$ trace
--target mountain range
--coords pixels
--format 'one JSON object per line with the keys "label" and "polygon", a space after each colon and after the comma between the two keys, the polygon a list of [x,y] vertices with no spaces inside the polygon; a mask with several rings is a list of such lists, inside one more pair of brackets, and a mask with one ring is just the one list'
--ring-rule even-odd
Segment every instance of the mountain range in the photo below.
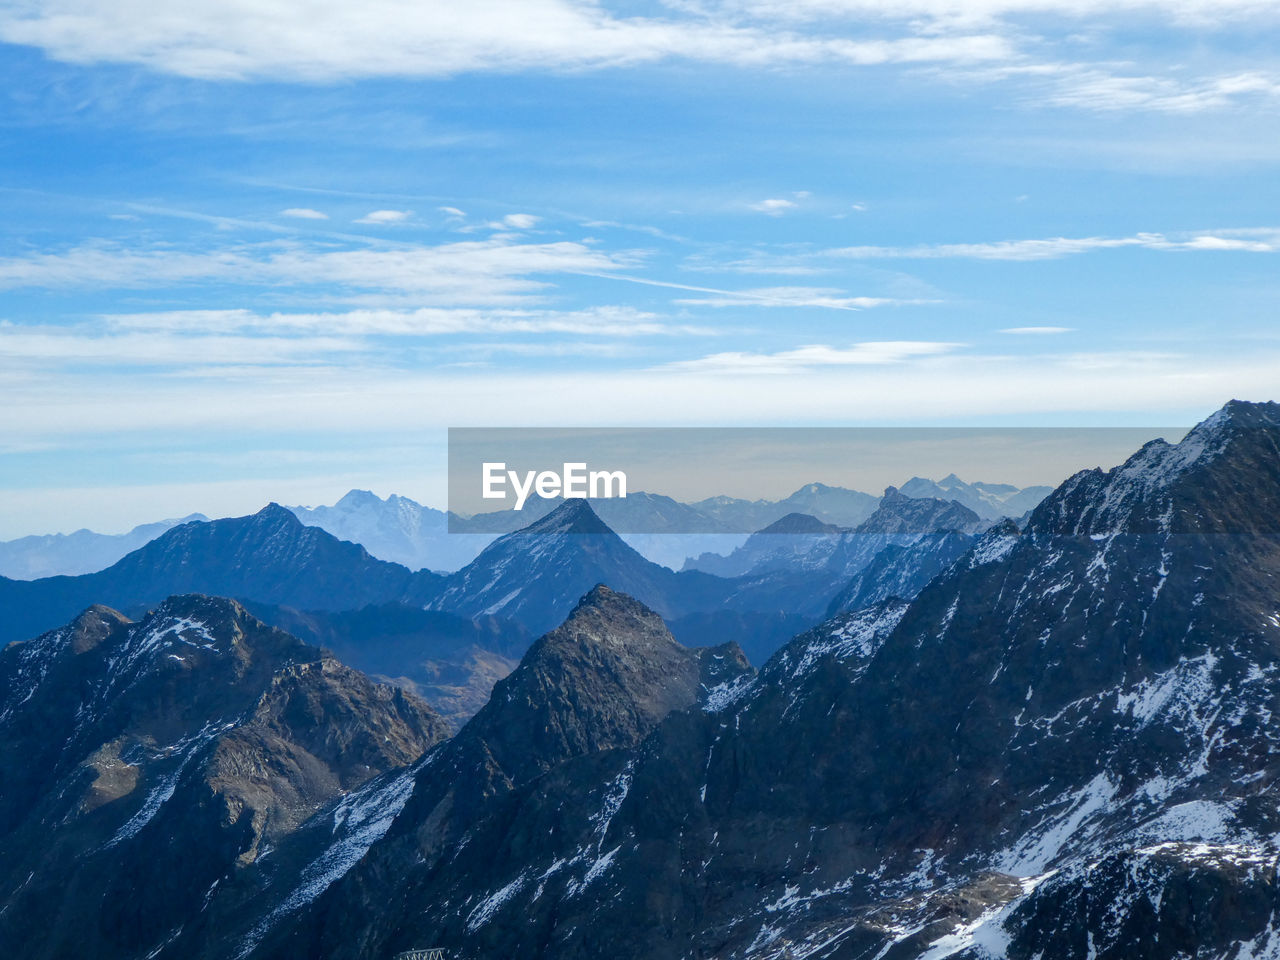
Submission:
{"label": "mountain range", "polygon": [[[636,554],[585,501],[569,501],[490,543],[469,565],[447,577],[383,562],[272,505],[253,517],[178,526],[98,575],[0,583],[11,639],[0,656],[0,937],[17,957],[174,960],[361,960],[434,945],[451,957],[826,958],[1025,960],[1280,956],[1280,687],[1280,405],[1232,402],[1173,445],[1153,440],[1117,468],[1076,473],[1020,520],[986,518],[954,498],[913,498],[891,488],[854,527],[799,513],[743,545],[733,576],[665,569]],[[477,710],[454,710],[451,723],[408,690],[381,684],[340,661],[361,659],[378,676],[421,675],[479,649],[515,663]],[[797,626],[794,637],[752,656],[741,641],[762,624]],[[189,595],[191,589],[242,595],[265,621],[234,600]]]}
{"label": "mountain range", "polygon": [[[742,544],[749,533],[763,529],[791,513],[807,514],[835,526],[853,527],[870,515],[879,501],[873,495],[812,482],[781,501],[751,501],[719,496],[688,505],[660,495],[636,492],[625,499],[598,499],[590,502],[604,521],[648,560],[679,570],[687,558],[707,554],[726,554]],[[374,557],[418,570],[453,572],[473,560],[496,536],[521,529],[553,510],[561,501],[531,497],[523,511],[504,510],[466,518],[431,508],[399,495],[381,498],[367,490],[351,490],[331,506],[287,507],[306,525],[322,528],[339,539],[360,544]],[[81,530],[74,533],[25,537],[0,543],[0,577],[25,580],[101,571],[174,526],[208,519],[199,513],[177,520],[166,520],[140,526],[126,534],[107,535]],[[999,484],[965,484],[952,475],[938,485],[916,477],[902,488],[905,495],[958,500],[988,519],[1020,516],[1051,489],[1046,487],[1018,488]]]}
{"label": "mountain range", "polygon": [[[557,625],[593,585],[604,581],[642,600],[670,620],[684,642],[703,647],[750,615],[754,620],[743,647],[760,663],[797,630],[817,622],[842,587],[882,549],[930,531],[974,527],[977,518],[956,504],[888,495],[859,527],[832,537],[801,536],[805,548],[789,558],[728,578],[694,570],[677,573],[645,559],[609,528],[586,500],[567,500],[524,529],[497,538],[459,572],[443,575],[375,559],[362,547],[302,523],[292,512],[273,503],[252,516],[178,525],[101,572],[28,581],[0,579],[0,604],[9,614],[0,625],[0,642],[21,640],[57,626],[91,604],[101,603],[137,616],[170,595],[195,592],[237,598],[276,625],[295,631],[314,642],[335,645],[356,667],[456,701],[436,703],[456,721],[481,706],[493,679],[509,670],[529,639]],[[492,624],[479,627],[420,615],[424,610]],[[381,607],[339,625],[332,614]],[[787,538],[762,533],[748,542],[778,543]]]}
{"label": "mountain range", "polygon": [[[435,943],[464,956],[594,957],[608,952],[640,957],[1272,957],[1280,944],[1275,746],[1280,736],[1274,678],[1280,670],[1280,548],[1273,521],[1280,506],[1280,406],[1232,404],[1174,445],[1151,443],[1119,468],[1075,475],[1034,511],[1025,530],[996,527],[909,602],[893,599],[834,618],[789,643],[752,678],[744,673],[710,691],[700,707],[673,711],[639,742],[568,758],[558,749],[520,762],[537,777],[504,776],[502,791],[482,803],[458,803],[493,781],[495,770],[469,761],[419,770],[410,800],[352,868],[294,913],[279,916],[246,956],[263,958],[316,954],[342,960]],[[567,675],[545,721],[554,728],[575,698]],[[484,727],[489,753],[505,733]],[[616,629],[620,647],[634,631]]]}

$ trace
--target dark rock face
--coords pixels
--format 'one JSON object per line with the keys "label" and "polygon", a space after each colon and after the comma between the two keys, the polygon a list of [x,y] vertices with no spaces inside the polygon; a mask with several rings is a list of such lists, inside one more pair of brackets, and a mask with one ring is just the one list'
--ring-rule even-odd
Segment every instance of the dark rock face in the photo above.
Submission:
{"label": "dark rock face", "polygon": [[1164,843],[1074,864],[1036,886],[1033,892],[1005,912],[1001,933],[1008,938],[1008,956],[1019,960],[1035,956],[1057,960],[1093,955],[1104,960],[1135,958],[1166,960],[1190,956],[1269,957],[1280,948],[1280,934],[1275,927],[1280,891],[1276,883],[1277,857],[1231,844],[1201,843]]}
{"label": "dark rock face", "polygon": [[423,702],[394,688],[377,685],[323,653],[252,618],[235,602],[200,596],[173,597],[137,624],[101,605],[88,609],[66,627],[0,653],[4,698],[0,718],[0,942],[21,957],[134,957],[150,955],[196,917],[219,885],[280,841],[331,800],[388,770],[411,762],[447,734],[447,726]]}
{"label": "dark rock face", "polygon": [[305,527],[290,511],[273,504],[250,517],[188,523],[173,528],[101,572],[74,577],[55,577],[32,581],[0,580],[0,606],[9,614],[0,625],[0,642],[26,639],[66,621],[91,603],[104,603],[127,610],[154,605],[170,595],[196,592],[291,606],[300,609],[334,610],[358,608],[367,604],[422,597],[434,593],[440,578],[427,572],[414,574],[404,567],[372,558],[361,546],[336,539],[317,527]]}
{"label": "dark rock face", "polygon": [[[1175,446],[1151,445],[1115,471],[1078,474],[1035,510],[1025,531],[994,528],[909,603],[892,599],[839,617],[792,641],[755,676],[721,682],[698,709],[676,710],[645,734],[637,723],[603,749],[580,755],[547,716],[520,746],[560,760],[514,763],[488,739],[506,705],[500,695],[447,750],[450,762],[426,767],[387,835],[307,913],[274,928],[255,956],[364,957],[432,941],[467,956],[783,957],[1078,957],[1141,957],[1274,955],[1280,933],[1274,913],[1280,733],[1280,540],[1265,525],[1280,514],[1280,406],[1231,404]],[[583,717],[572,686],[516,677],[507,682],[553,700],[555,717]]]}

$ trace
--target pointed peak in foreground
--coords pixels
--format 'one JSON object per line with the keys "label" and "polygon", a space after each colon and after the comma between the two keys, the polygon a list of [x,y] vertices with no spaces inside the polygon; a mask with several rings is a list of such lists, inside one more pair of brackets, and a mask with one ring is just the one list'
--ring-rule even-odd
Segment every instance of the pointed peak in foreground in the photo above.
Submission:
{"label": "pointed peak in foreground", "polygon": [[628,595],[599,584],[587,593],[562,624],[536,641],[513,672],[495,686],[489,702],[461,732],[463,743],[477,737],[485,742],[485,749],[512,782],[522,782],[569,758],[599,750],[634,746],[671,712],[696,704],[703,667],[698,653],[677,643],[657,613]]}
{"label": "pointed peak in foreground", "polygon": [[612,534],[612,530],[595,512],[587,500],[581,498],[566,499],[565,501],[543,517],[518,531],[516,533],[533,534]]}
{"label": "pointed peak in foreground", "polygon": [[633,620],[638,623],[643,622],[660,624],[662,631],[666,633],[666,626],[658,614],[640,601],[625,593],[615,590],[600,582],[581,598],[573,610],[558,629],[563,629],[587,618],[600,615],[617,616]]}
{"label": "pointed peak in foreground", "polygon": [[672,635],[660,615],[632,596],[612,589],[604,584],[598,584],[583,597],[560,625],[548,633],[538,645],[554,648],[564,641],[574,646],[603,644],[616,649],[631,647],[644,649],[652,646],[682,648]]}

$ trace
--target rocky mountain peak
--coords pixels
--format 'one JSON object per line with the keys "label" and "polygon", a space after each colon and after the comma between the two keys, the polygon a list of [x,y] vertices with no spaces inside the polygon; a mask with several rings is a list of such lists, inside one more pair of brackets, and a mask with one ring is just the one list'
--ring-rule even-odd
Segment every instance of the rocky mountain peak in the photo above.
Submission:
{"label": "rocky mountain peak", "polygon": [[1274,532],[1280,500],[1280,404],[1232,401],[1193,428],[1175,445],[1161,439],[1151,440],[1119,466],[1106,471],[1097,468],[1074,474],[1032,513],[1027,529],[1037,535],[1056,534],[1103,537],[1124,533],[1241,533]]}
{"label": "rocky mountain peak", "polygon": [[518,532],[522,534],[611,534],[614,532],[599,517],[586,499],[574,498],[566,500],[546,515]]}
{"label": "rocky mountain peak", "polygon": [[575,643],[602,644],[619,650],[628,648],[637,655],[650,646],[678,646],[659,615],[634,598],[614,590],[603,584],[598,584],[584,596],[562,625],[547,636],[559,642],[568,640]]}
{"label": "rocky mountain peak", "polygon": [[890,485],[886,490],[875,512],[854,530],[859,534],[919,534],[947,530],[973,532],[983,526],[983,521],[976,513],[956,501],[906,496]]}
{"label": "rocky mountain peak", "polygon": [[77,654],[83,653],[96,647],[119,629],[130,624],[130,620],[118,611],[101,604],[94,604],[85,610],[71,621],[66,629],[68,634],[68,642],[72,651]]}
{"label": "rocky mountain peak", "polygon": [[561,625],[536,641],[517,668],[495,686],[491,699],[459,735],[464,739],[483,738],[496,761],[512,781],[521,781],[570,757],[602,750],[634,745],[672,711],[693,706],[698,698],[701,671],[700,654],[678,644],[659,615],[632,597],[598,584],[580,602]]}

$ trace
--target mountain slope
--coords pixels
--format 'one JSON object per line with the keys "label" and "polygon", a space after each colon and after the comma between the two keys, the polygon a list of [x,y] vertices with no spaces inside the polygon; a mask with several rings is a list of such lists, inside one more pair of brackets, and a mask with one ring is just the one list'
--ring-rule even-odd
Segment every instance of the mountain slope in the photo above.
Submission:
{"label": "mountain slope", "polygon": [[152,954],[197,915],[217,886],[270,850],[325,804],[383,772],[413,761],[448,732],[446,726],[423,702],[392,688],[377,685],[327,655],[255,620],[233,601],[197,596],[172,597],[138,624],[105,607],[91,607],[66,627],[0,652],[3,698],[0,725],[0,940],[12,954],[38,959],[76,955],[120,959]]}

